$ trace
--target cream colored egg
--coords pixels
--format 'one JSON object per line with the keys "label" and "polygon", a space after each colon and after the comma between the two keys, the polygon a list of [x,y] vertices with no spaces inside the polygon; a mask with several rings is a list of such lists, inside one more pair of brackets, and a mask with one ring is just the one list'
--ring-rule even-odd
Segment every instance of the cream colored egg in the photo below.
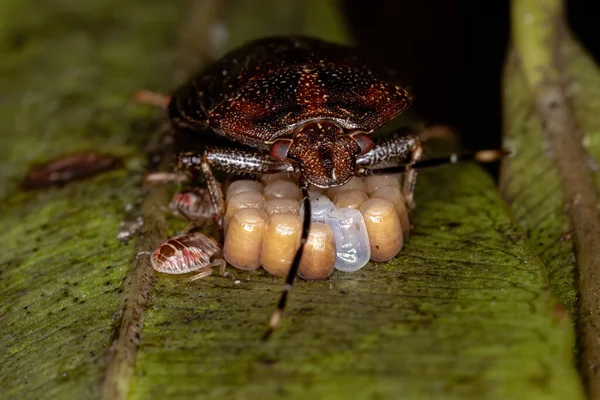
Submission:
{"label": "cream colored egg", "polygon": [[325,279],[330,276],[333,271],[336,257],[336,251],[334,235],[330,227],[323,223],[312,223],[310,229],[308,239],[305,245],[298,272],[299,276],[307,280],[314,280]]}
{"label": "cream colored egg", "polygon": [[338,187],[328,188],[326,191],[327,196],[330,198],[334,198],[336,194],[350,189],[365,190],[365,185],[362,178],[356,177],[352,177],[347,183],[343,185]]}
{"label": "cream colored egg", "polygon": [[243,270],[254,270],[260,267],[260,256],[265,229],[267,216],[263,210],[251,208],[244,208],[237,211],[232,218],[225,236],[223,251],[224,259],[236,268]]}
{"label": "cream colored egg", "polygon": [[410,232],[410,222],[408,212],[404,198],[399,187],[393,186],[385,186],[377,189],[371,194],[371,198],[383,198],[388,200],[392,202],[395,207],[402,226],[403,236],[406,240]]}
{"label": "cream colored egg", "polygon": [[371,251],[371,260],[381,262],[390,260],[398,254],[401,249],[403,244],[402,227],[393,203],[388,200],[381,198],[372,198],[363,203],[361,209],[365,222],[369,239]]}
{"label": "cream colored egg", "polygon": [[255,192],[251,191],[245,191],[247,192],[242,192],[235,195],[227,202],[227,205],[224,220],[224,231],[227,232],[228,226],[230,221],[232,217],[238,210],[248,208],[259,209],[263,209],[266,203],[264,196],[260,193]]}
{"label": "cream colored egg", "polygon": [[226,201],[228,201],[234,196],[239,193],[250,191],[255,192],[262,193],[264,186],[261,182],[253,180],[238,180],[231,183],[227,189],[226,196]]}
{"label": "cream colored egg", "polygon": [[269,200],[279,198],[286,198],[291,199],[300,200],[301,196],[299,187],[297,183],[292,182],[285,180],[275,180],[266,184],[263,192],[266,199]]}
{"label": "cream colored egg", "polygon": [[333,202],[337,208],[350,208],[359,209],[360,207],[368,198],[367,194],[363,190],[355,189],[350,189],[337,193],[334,198]]}
{"label": "cream colored egg", "polygon": [[261,182],[266,185],[267,184],[274,181],[280,180],[284,180],[292,182],[298,184],[299,177],[299,173],[287,172],[279,172],[281,173],[268,174],[264,174],[261,178]]}
{"label": "cream colored egg", "polygon": [[367,194],[371,195],[377,188],[388,186],[392,186],[400,188],[400,183],[398,175],[372,175],[374,176],[369,176],[364,179],[365,187]]}
{"label": "cream colored egg", "polygon": [[262,244],[261,253],[261,263],[264,269],[272,275],[277,276],[283,276],[287,275],[294,257],[299,246],[302,227],[302,221],[299,215],[281,214],[274,214],[268,217]]}
{"label": "cream colored egg", "polygon": [[298,201],[293,199],[281,198],[277,198],[266,201],[265,210],[267,215],[280,214],[284,214],[299,215],[300,205]]}

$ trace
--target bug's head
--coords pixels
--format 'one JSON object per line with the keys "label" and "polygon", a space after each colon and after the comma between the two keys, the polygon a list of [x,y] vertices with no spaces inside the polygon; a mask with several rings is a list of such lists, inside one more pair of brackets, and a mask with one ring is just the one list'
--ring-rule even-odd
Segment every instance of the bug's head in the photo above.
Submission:
{"label": "bug's head", "polygon": [[355,171],[356,158],[367,152],[373,147],[373,143],[369,136],[361,132],[347,134],[343,128],[333,121],[322,121],[308,124],[294,134],[293,139],[280,139],[274,142],[271,147],[271,155],[278,160],[291,160],[297,163],[304,178],[313,185],[320,187],[333,187],[342,185],[349,181],[354,175]]}

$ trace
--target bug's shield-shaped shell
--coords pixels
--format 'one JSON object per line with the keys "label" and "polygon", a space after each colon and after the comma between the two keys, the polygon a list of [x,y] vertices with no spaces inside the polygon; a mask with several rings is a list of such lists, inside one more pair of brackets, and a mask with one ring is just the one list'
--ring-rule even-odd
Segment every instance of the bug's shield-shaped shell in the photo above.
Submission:
{"label": "bug's shield-shaped shell", "polygon": [[382,125],[403,111],[410,105],[411,97],[406,89],[378,79],[370,70],[323,63],[305,65],[291,66],[251,80],[228,99],[217,106],[210,113],[209,118],[211,126],[243,141],[254,140],[264,142],[268,142],[287,134],[303,123],[321,119],[337,121],[343,128],[368,132]]}
{"label": "bug's shield-shaped shell", "polygon": [[150,259],[153,268],[158,272],[170,274],[183,274],[196,271],[210,265],[212,256],[219,252],[220,248],[217,242],[213,239],[199,232],[195,232],[188,234],[180,235],[169,239],[161,243],[152,254]]}

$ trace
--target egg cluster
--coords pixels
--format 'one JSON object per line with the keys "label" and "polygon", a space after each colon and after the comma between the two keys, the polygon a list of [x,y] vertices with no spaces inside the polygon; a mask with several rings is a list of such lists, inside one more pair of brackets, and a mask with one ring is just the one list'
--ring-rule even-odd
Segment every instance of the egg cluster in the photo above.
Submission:
{"label": "egg cluster", "polygon": [[[343,186],[328,189],[310,188],[309,193],[311,200],[311,226],[299,269],[299,275],[305,279],[325,279],[336,269],[348,272],[359,270],[370,260],[381,262],[389,260],[398,254],[409,231],[408,213],[400,189],[399,176],[386,175],[361,178],[355,177]],[[237,269],[249,271],[262,267],[273,276],[286,276],[300,243],[304,211],[301,205],[301,196],[296,176],[283,173],[263,176],[262,181],[248,180],[238,180],[230,184],[226,191],[226,212],[224,220],[225,237],[223,253],[225,260]]]}

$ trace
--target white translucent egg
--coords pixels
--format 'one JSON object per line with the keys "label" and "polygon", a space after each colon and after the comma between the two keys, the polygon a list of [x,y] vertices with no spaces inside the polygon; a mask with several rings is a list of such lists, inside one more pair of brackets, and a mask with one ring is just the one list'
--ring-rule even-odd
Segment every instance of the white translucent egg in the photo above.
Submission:
{"label": "white translucent egg", "polygon": [[[315,197],[311,201],[311,221],[325,223],[326,218],[328,213],[336,209],[334,203],[328,198],[324,195]],[[300,216],[304,216],[304,205],[302,204],[300,212]]]}
{"label": "white translucent egg", "polygon": [[[358,210],[350,208],[337,208],[331,200],[325,196],[319,196],[311,200],[311,221],[327,224],[332,230],[335,240],[336,253],[335,268],[345,272],[352,272],[360,269],[367,264],[371,256],[370,244],[366,226],[363,216]],[[300,213],[301,217],[305,214],[302,206]]]}
{"label": "white translucent egg", "polygon": [[350,208],[340,208],[332,211],[327,214],[326,222],[330,227],[334,235],[336,246],[336,255],[335,268],[345,272],[351,272],[359,270],[367,264],[371,256],[370,244],[364,219],[362,215],[358,210]]}

